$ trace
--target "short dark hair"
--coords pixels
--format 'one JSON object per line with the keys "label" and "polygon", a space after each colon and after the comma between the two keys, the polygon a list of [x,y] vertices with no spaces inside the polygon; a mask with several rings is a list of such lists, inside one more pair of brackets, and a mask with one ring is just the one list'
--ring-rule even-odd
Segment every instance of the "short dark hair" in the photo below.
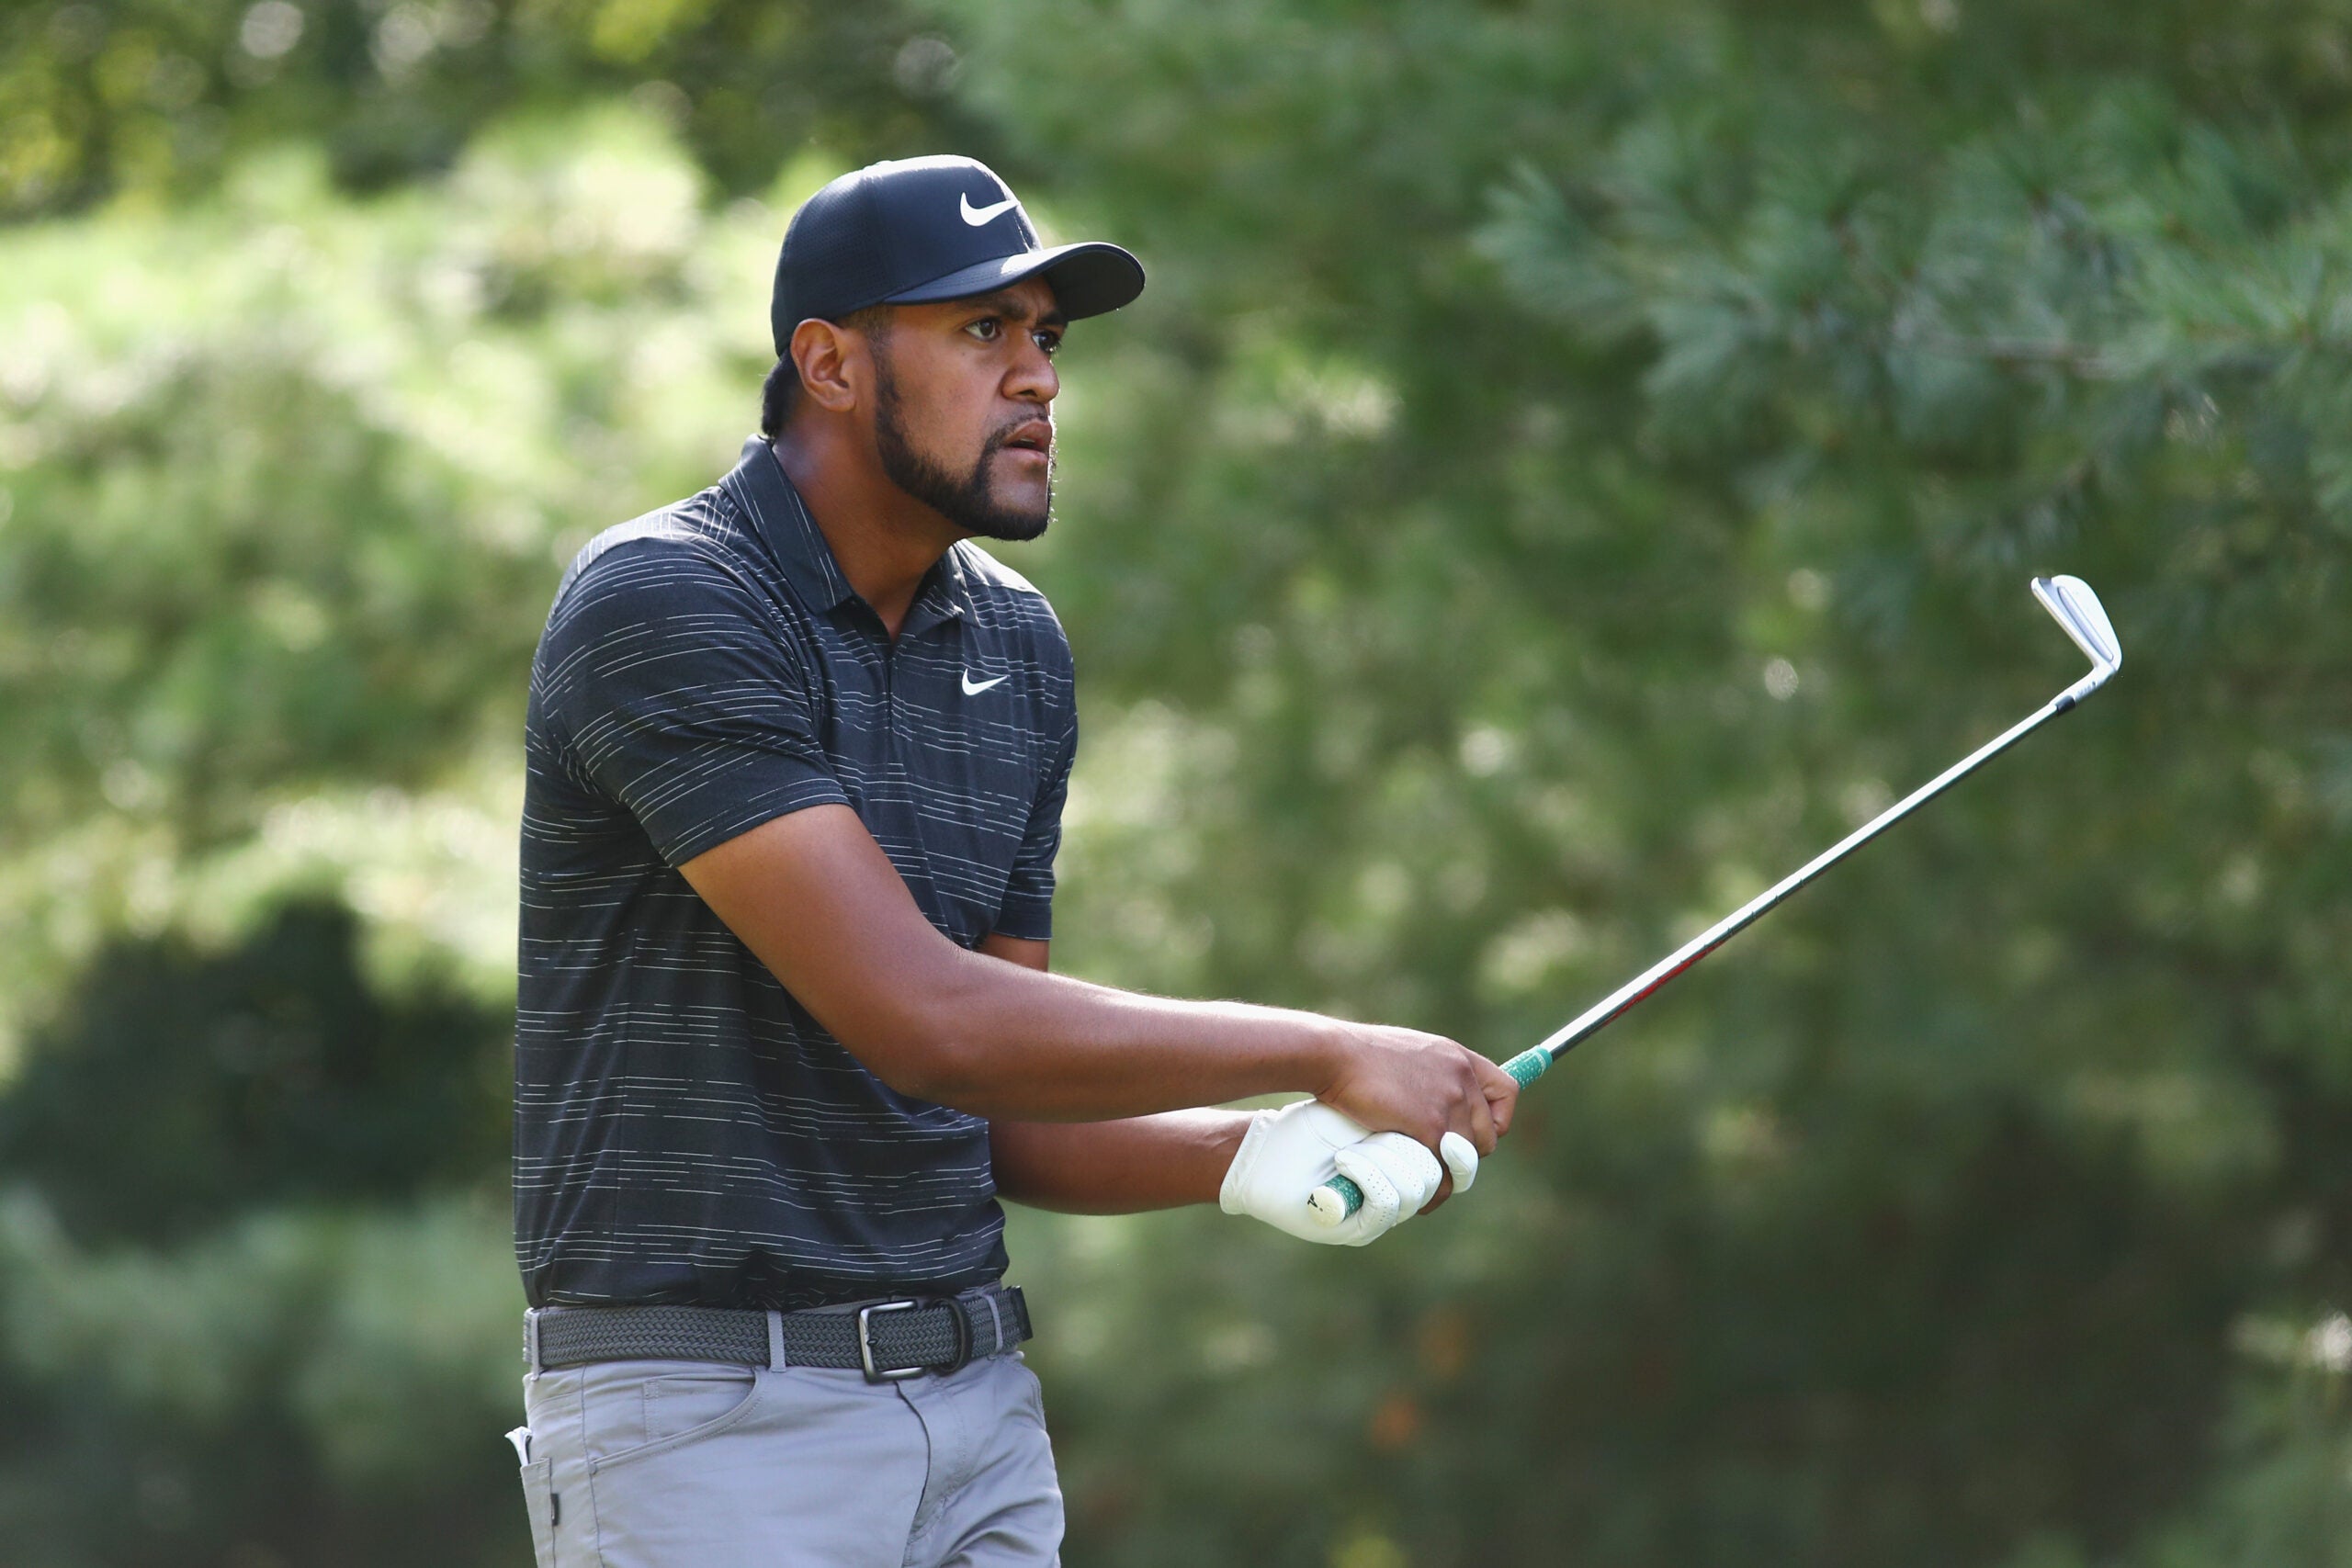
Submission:
{"label": "short dark hair", "polygon": [[[765,377],[762,395],[761,433],[771,440],[779,435],[788,423],[803,389],[796,363],[789,356],[779,358]],[[877,303],[832,319],[836,323],[873,336],[886,330],[895,307]]]}

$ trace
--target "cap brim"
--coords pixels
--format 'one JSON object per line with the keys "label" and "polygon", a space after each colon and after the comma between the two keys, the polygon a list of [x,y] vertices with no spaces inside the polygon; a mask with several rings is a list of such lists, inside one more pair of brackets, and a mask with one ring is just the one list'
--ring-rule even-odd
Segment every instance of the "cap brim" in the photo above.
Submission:
{"label": "cap brim", "polygon": [[1124,248],[1104,242],[1085,242],[991,259],[895,293],[880,303],[935,302],[987,293],[1042,274],[1054,289],[1058,307],[1066,318],[1075,320],[1115,310],[1133,301],[1143,290],[1146,276],[1140,262]]}

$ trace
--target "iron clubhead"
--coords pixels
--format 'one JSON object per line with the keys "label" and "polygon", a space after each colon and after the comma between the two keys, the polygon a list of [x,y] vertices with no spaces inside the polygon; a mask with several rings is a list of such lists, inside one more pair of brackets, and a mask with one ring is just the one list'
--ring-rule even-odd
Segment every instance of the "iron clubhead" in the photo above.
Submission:
{"label": "iron clubhead", "polygon": [[2094,591],[2081,579],[2068,575],[2033,578],[2030,587],[2038,599],[2092,662],[2092,671],[2067,690],[2069,705],[2104,684],[2120,669],[2122,658],[2120,641]]}

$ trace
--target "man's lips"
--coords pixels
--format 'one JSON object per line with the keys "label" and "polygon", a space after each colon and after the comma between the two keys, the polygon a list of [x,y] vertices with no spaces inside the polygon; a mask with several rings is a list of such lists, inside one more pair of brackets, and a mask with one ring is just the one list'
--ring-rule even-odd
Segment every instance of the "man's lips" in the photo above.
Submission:
{"label": "man's lips", "polygon": [[1001,445],[1001,451],[1032,454],[1040,458],[1049,457],[1053,440],[1053,428],[1049,422],[1034,419],[1016,426],[1004,434]]}

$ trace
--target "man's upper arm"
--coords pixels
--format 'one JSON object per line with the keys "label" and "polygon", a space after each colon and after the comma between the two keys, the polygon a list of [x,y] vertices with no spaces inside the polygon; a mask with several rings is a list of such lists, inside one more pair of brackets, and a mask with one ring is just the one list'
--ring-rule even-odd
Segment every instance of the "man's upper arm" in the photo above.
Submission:
{"label": "man's upper arm", "polygon": [[774,818],[808,807],[848,801],[819,742],[816,678],[760,595],[697,546],[670,538],[621,545],[600,557],[565,589],[551,614],[538,670],[540,701],[556,737],[589,780],[634,815],[665,861],[675,866]]}
{"label": "man's upper arm", "polygon": [[[885,1058],[921,1049],[922,979],[957,958],[954,944],[925,919],[893,864],[851,809],[823,806],[770,822],[699,855],[680,868],[692,887],[820,1021],[863,1057],[876,1051]],[[1036,971],[1047,971],[1048,943],[990,933],[977,944],[979,953]],[[890,1070],[880,1061],[866,1064],[890,1082]]]}
{"label": "man's upper arm", "polygon": [[775,818],[699,854],[679,867],[689,885],[817,1021],[891,1087],[920,1095],[940,1032],[934,998],[944,992],[956,964],[970,959],[925,918],[898,871],[854,812],[845,805],[821,805]]}

